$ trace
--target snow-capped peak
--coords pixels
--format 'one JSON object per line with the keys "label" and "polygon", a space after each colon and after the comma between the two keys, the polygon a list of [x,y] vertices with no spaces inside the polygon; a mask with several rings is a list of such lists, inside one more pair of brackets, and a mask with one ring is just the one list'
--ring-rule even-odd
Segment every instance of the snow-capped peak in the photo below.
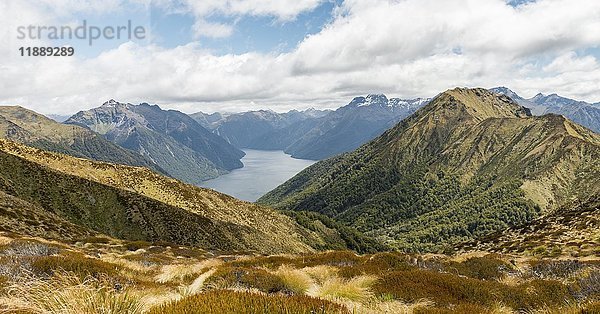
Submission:
{"label": "snow-capped peak", "polygon": [[101,106],[108,106],[113,107],[119,104],[118,102],[113,99],[111,99],[107,101]]}
{"label": "snow-capped peak", "polygon": [[372,104],[378,105],[382,107],[387,106],[389,102],[388,98],[383,94],[370,94],[362,101],[363,102],[358,104],[358,107],[369,106],[374,105]]}

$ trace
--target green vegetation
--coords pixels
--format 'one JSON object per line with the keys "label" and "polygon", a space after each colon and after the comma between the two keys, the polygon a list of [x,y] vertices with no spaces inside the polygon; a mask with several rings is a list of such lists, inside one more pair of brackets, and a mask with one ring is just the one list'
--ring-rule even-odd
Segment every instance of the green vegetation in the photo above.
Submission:
{"label": "green vegetation", "polygon": [[[167,178],[145,169],[89,161],[39,150],[4,140],[0,140],[0,206],[0,228],[32,235],[64,239],[79,239],[102,234],[121,239],[146,242],[130,242],[127,249],[133,251],[149,247],[151,242],[165,241],[178,245],[192,245],[220,252],[244,252],[275,253],[312,251],[312,247],[346,249],[345,243],[337,230],[327,228],[317,231],[306,229],[296,223],[290,218],[272,209],[241,201],[211,190],[202,189]],[[180,249],[181,256],[193,256],[193,252]],[[358,237],[343,230],[343,236]],[[328,244],[331,238],[335,239],[335,245]]]}
{"label": "green vegetation", "polygon": [[359,253],[371,253],[389,250],[389,248],[375,239],[370,237],[327,216],[315,212],[301,211],[283,211],[283,213],[291,217],[300,225],[309,230],[321,235],[325,242],[324,244],[314,243],[312,246],[320,250],[340,250],[349,249]]}
{"label": "green vegetation", "polygon": [[[58,172],[6,153],[0,151],[0,176],[10,182],[13,189],[12,194],[23,200],[43,208],[48,212],[63,217],[73,223],[122,239],[156,241],[160,240],[224,250],[243,249],[238,243],[226,241],[236,234],[234,228],[222,226],[206,218],[135,193]],[[39,185],[44,184],[44,189],[40,191]],[[67,191],[78,191],[71,194]]]}
{"label": "green vegetation", "polygon": [[578,200],[570,202],[553,212],[533,221],[525,226],[514,227],[479,239],[475,242],[471,242],[462,246],[461,250],[469,250],[474,249],[501,252],[522,253],[542,257],[573,256],[600,256],[600,237],[598,237],[598,221],[600,221],[600,194],[591,195],[587,200]]}
{"label": "green vegetation", "polygon": [[[560,116],[529,117],[524,109],[506,97],[501,97],[482,89],[462,89],[458,88],[441,94],[424,107],[379,137],[354,151],[314,164],[263,197],[258,202],[286,210],[319,212],[377,239],[394,248],[409,252],[451,252],[455,246],[507,228],[523,225],[563,204],[568,200],[583,200],[600,192],[600,137]],[[555,248],[551,247],[543,253],[560,254]]]}

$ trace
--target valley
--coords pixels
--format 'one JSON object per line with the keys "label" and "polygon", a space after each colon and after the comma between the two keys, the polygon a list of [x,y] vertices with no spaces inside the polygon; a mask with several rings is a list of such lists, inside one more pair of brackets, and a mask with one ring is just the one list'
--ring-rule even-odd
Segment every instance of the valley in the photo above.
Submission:
{"label": "valley", "polygon": [[0,257],[0,314],[600,314],[600,0],[0,0]]}
{"label": "valley", "polygon": [[[379,94],[355,98],[350,104],[335,111],[252,112],[229,115],[188,115],[146,104],[135,105],[110,101],[98,108],[76,114],[61,124],[21,107],[0,107],[0,290],[0,311],[8,313],[92,313],[134,313],[443,313],[596,313],[600,307],[600,234],[598,196],[600,192],[600,135],[559,114],[534,115],[503,90],[456,88],[413,104]],[[305,141],[320,161],[295,158],[282,148],[290,140]],[[387,116],[399,109],[402,115]]]}

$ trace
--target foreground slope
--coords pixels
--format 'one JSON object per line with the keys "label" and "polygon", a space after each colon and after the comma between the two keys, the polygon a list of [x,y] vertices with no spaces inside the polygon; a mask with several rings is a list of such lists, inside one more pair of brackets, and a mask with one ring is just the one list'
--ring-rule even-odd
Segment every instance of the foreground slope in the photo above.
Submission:
{"label": "foreground slope", "polygon": [[[162,241],[198,246],[203,248],[221,251],[254,251],[264,253],[303,252],[312,250],[308,243],[321,243],[320,238],[296,224],[291,219],[268,208],[240,201],[211,190],[202,189],[161,176],[147,169],[95,162],[40,150],[5,140],[0,140],[0,189],[10,201],[25,209],[31,204],[28,213],[40,212],[54,220],[64,220],[81,227],[118,238],[133,240]],[[84,231],[70,235],[75,239]],[[58,229],[62,228],[58,222],[49,225],[59,225]]]}
{"label": "foreground slope", "polygon": [[508,253],[527,253],[537,255],[544,255],[557,256],[561,255],[580,256],[600,256],[600,195],[596,194],[585,200],[579,200],[567,203],[560,208],[537,219],[524,226],[515,227],[492,234],[473,242],[461,245],[460,250],[481,250]]}
{"label": "foreground slope", "polygon": [[359,255],[346,251],[334,251],[296,255],[257,256],[239,255],[215,255],[194,247],[175,246],[167,243],[130,242],[104,237],[90,237],[74,244],[22,236],[0,231],[0,310],[4,313],[102,313],[135,314],[218,313],[228,314],[351,313],[385,314],[394,313],[451,313],[455,314],[498,313],[597,313],[600,308],[599,268],[597,259],[556,259],[480,253],[455,256],[382,253]]}
{"label": "foreground slope", "polygon": [[462,89],[458,88],[441,94],[424,107],[379,137],[355,151],[313,165],[262,198],[258,201],[286,209],[316,211],[338,219],[389,242],[401,249],[434,251],[508,227],[524,224],[572,199],[583,199],[600,192],[600,139],[596,134],[558,115],[532,117],[528,110],[514,103],[509,97],[497,95],[483,89]]}
{"label": "foreground slope", "polygon": [[73,125],[64,125],[35,112],[18,106],[0,106],[0,138],[5,138],[39,148],[62,153],[77,157],[128,165],[146,167],[161,173],[165,173],[160,167],[150,160],[132,151],[123,148],[105,139],[98,134],[85,128]]}
{"label": "foreground slope", "polygon": [[202,127],[199,123],[183,113],[172,110],[163,110],[156,105],[152,106],[144,103],[139,105],[125,104],[110,100],[100,107],[86,111],[82,111],[68,119],[65,123],[83,126],[101,134],[109,140],[125,148],[131,149],[152,160],[164,169],[169,175],[189,183],[195,184],[243,166],[240,160],[245,154],[221,138]]}

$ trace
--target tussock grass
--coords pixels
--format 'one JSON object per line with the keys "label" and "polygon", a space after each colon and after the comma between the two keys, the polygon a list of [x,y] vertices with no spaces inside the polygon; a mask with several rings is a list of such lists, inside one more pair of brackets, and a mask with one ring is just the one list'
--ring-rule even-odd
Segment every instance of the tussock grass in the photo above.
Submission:
{"label": "tussock grass", "polygon": [[415,312],[415,310],[421,309],[425,309],[434,305],[434,303],[428,300],[424,299],[414,303],[406,303],[396,300],[377,300],[369,302],[360,302],[346,301],[341,303],[345,306],[353,313],[360,314],[381,314],[385,313],[404,314],[411,314]]}
{"label": "tussock grass", "polygon": [[57,254],[61,251],[60,247],[48,243],[44,243],[37,241],[26,239],[15,239],[15,240],[8,242],[4,247],[0,248],[0,254],[6,256],[49,256]]}
{"label": "tussock grass", "polygon": [[508,314],[600,313],[600,271],[600,262],[596,259],[536,259],[494,254],[472,254],[455,257],[440,255],[410,255],[394,252],[359,255],[349,252],[325,252],[313,254],[261,256],[222,255],[217,258],[205,259],[206,252],[189,247],[177,247],[188,255],[203,255],[202,259],[180,257],[179,251],[173,252],[174,245],[139,243],[145,253],[134,253],[115,240],[108,245],[103,238],[90,240],[96,245],[63,244],[19,238],[0,238],[0,299],[0,313],[59,313],[163,313],[240,313],[239,306],[251,309],[244,313],[348,313],[366,314],[377,313],[485,313]]}
{"label": "tussock grass", "polygon": [[323,300],[305,296],[290,296],[257,294],[248,292],[242,292],[217,290],[188,297],[175,302],[152,309],[148,314],[183,314],[196,313],[241,314],[323,314],[327,313],[335,314],[350,313],[346,308],[340,305]]}
{"label": "tussock grass", "polygon": [[206,285],[213,289],[229,289],[233,288],[240,289],[255,289],[262,292],[269,293],[277,293],[282,291],[286,288],[280,277],[264,269],[254,268],[223,266],[218,269],[213,276],[208,279]]}
{"label": "tussock grass", "polygon": [[143,305],[139,297],[123,288],[115,288],[102,279],[98,279],[90,276],[82,279],[77,275],[65,272],[57,272],[51,278],[44,280],[32,277],[25,281],[11,286],[8,293],[16,300],[21,302],[23,309],[35,313],[87,314],[135,314],[142,313]]}
{"label": "tussock grass", "polygon": [[527,311],[523,313],[528,314],[593,314],[600,313],[600,300],[595,302],[577,303],[573,302],[569,302],[565,305],[558,307],[545,307],[538,309]]}
{"label": "tussock grass", "polygon": [[558,281],[540,280],[533,280],[514,287],[504,285],[497,282],[461,277],[455,275],[422,270],[392,272],[385,275],[374,285],[374,289],[377,294],[392,294],[394,298],[408,302],[413,302],[419,299],[428,298],[435,302],[437,306],[447,306],[460,303],[475,305],[487,308],[499,302],[516,310],[525,310],[539,308],[545,306],[558,306],[568,301],[573,301],[573,296],[567,287]]}
{"label": "tussock grass", "polygon": [[359,276],[351,279],[345,279],[337,277],[333,277],[327,280],[320,286],[315,289],[310,295],[331,300],[346,300],[360,302],[364,302],[373,296],[373,292],[371,291],[371,287],[377,280],[377,278],[373,276]]}
{"label": "tussock grass", "polygon": [[197,277],[189,286],[187,286],[181,290],[181,294],[184,296],[189,296],[194,295],[201,292],[201,291],[204,286],[205,281],[216,272],[216,268],[213,268]]}
{"label": "tussock grass", "polygon": [[306,267],[301,270],[312,278],[317,284],[322,284],[328,279],[337,276],[338,270],[336,267],[324,265],[320,265],[318,266]]}
{"label": "tussock grass", "polygon": [[473,278],[489,280],[502,278],[507,270],[512,270],[513,266],[499,258],[496,254],[490,254],[484,256],[467,258],[467,259],[460,262],[450,261],[446,263],[445,268],[448,272]]}
{"label": "tussock grass", "polygon": [[278,269],[275,273],[282,281],[284,285],[286,290],[298,295],[305,294],[310,288],[314,284],[312,279],[307,273],[302,270],[292,268],[284,265],[278,268]]}
{"label": "tussock grass", "polygon": [[342,267],[339,272],[340,276],[347,278],[350,278],[362,275],[374,275],[376,276],[380,274],[384,271],[394,271],[415,269],[416,268],[408,263],[409,257],[406,255],[398,253],[377,253],[366,259],[360,260],[354,265]]}
{"label": "tussock grass", "polygon": [[174,264],[166,265],[162,267],[159,274],[155,276],[155,280],[160,283],[164,283],[171,282],[177,280],[181,280],[198,274],[209,268],[217,267],[223,263],[223,261],[219,259],[208,259],[195,264]]}
{"label": "tussock grass", "polygon": [[99,260],[100,259],[90,258],[78,253],[67,253],[63,255],[53,256],[43,256],[35,258],[31,263],[32,271],[37,274],[44,275],[51,275],[57,272],[69,272],[77,275],[83,278],[88,276],[92,276],[98,278],[102,276],[117,276],[120,270],[119,265]]}
{"label": "tussock grass", "polygon": [[158,267],[154,266],[148,266],[143,264],[139,262],[121,258],[115,255],[106,255],[102,256],[101,260],[110,263],[115,264],[133,271],[143,273],[148,273],[155,270]]}

